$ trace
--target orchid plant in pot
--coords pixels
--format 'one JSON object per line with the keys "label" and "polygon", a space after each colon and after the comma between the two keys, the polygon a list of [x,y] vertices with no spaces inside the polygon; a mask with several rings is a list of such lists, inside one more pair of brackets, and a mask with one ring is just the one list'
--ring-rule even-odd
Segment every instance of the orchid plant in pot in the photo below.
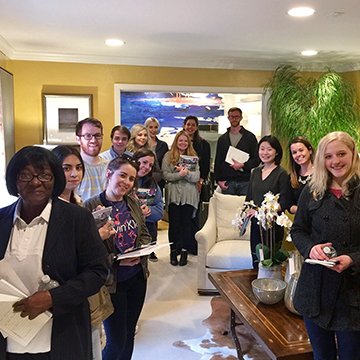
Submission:
{"label": "orchid plant in pot", "polygon": [[236,214],[236,219],[233,220],[233,225],[238,227],[240,235],[243,233],[249,218],[250,218],[250,211],[255,209],[255,217],[258,221],[260,229],[261,242],[256,247],[256,255],[262,268],[270,268],[276,265],[280,265],[290,256],[286,249],[280,247],[282,242],[276,242],[275,235],[276,224],[286,229],[286,240],[291,242],[290,231],[292,222],[285,213],[279,215],[278,211],[279,205],[278,201],[279,197],[279,194],[275,195],[269,192],[264,195],[264,199],[261,206],[256,206],[253,201],[245,202],[242,208],[239,208]]}

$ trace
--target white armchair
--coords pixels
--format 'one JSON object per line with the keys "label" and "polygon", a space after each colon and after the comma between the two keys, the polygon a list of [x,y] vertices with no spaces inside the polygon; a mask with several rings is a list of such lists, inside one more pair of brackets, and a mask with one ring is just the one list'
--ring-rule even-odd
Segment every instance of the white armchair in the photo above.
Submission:
{"label": "white armchair", "polygon": [[238,208],[242,207],[246,196],[226,195],[215,192],[213,197],[210,200],[208,217],[206,222],[202,229],[196,233],[195,237],[198,243],[198,271],[197,275],[198,283],[198,295],[213,294],[217,292],[208,278],[208,273],[212,272],[236,270],[248,269],[252,269],[252,261],[250,243],[250,223],[245,234],[239,238],[239,231],[233,227],[232,222]]}

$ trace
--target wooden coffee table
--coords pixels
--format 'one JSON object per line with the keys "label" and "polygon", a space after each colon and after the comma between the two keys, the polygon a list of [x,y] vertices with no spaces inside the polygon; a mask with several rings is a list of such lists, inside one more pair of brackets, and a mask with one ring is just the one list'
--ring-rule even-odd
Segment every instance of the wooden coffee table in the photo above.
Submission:
{"label": "wooden coffee table", "polygon": [[272,305],[266,305],[259,302],[252,293],[251,281],[257,278],[257,270],[250,270],[245,270],[211,273],[208,275],[210,280],[230,306],[230,323],[231,331],[238,355],[238,359],[243,359],[240,343],[236,335],[235,328],[237,324],[235,321],[236,315],[249,330],[271,359],[292,360],[306,360],[313,359],[312,349],[310,343],[303,319],[299,316],[292,313],[285,307],[283,300],[276,304]]}

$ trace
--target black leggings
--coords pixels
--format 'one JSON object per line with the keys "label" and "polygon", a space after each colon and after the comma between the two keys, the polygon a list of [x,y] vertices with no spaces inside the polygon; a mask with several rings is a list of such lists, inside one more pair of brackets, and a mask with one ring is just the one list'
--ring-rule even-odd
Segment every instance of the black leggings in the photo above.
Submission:
{"label": "black leggings", "polygon": [[168,208],[169,222],[169,233],[168,231],[169,242],[173,243],[171,246],[171,250],[175,250],[180,251],[182,248],[187,250],[192,249],[195,241],[194,236],[194,227],[192,222],[192,218],[194,213],[195,208],[192,206],[187,204],[183,205],[178,205],[171,203]]}
{"label": "black leggings", "polygon": [[146,292],[146,280],[142,269],[129,279],[117,284],[116,293],[111,294],[111,298],[114,308],[114,313],[107,318],[104,322],[104,326],[106,335],[106,345],[102,353],[103,360],[130,360],[132,356],[134,342],[135,328],[143,306]]}

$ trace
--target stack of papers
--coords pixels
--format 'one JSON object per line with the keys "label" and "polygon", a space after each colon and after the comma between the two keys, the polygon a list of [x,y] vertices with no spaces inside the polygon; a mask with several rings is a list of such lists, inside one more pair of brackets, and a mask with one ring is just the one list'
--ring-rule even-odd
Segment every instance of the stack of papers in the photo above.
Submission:
{"label": "stack of papers", "polygon": [[27,289],[10,265],[4,260],[0,260],[0,330],[4,337],[9,337],[25,347],[52,317],[51,313],[47,311],[41,314],[31,321],[28,317],[24,318],[20,317],[20,312],[14,312],[12,307],[14,303],[30,295]]}
{"label": "stack of papers", "polygon": [[171,245],[169,244],[171,243],[167,244],[159,244],[147,245],[137,248],[135,248],[131,250],[115,256],[115,259],[118,260],[129,258],[133,258],[138,257],[149,255],[153,252],[154,252],[163,247]]}

